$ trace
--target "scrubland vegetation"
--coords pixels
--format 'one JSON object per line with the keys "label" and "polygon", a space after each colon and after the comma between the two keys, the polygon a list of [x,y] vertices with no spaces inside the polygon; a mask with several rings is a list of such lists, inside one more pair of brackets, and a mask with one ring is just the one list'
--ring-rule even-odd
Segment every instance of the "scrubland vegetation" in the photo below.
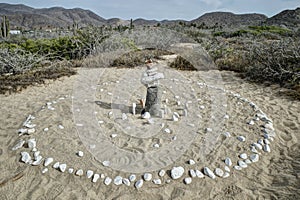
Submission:
{"label": "scrubland vegetation", "polygon": [[[196,26],[192,24],[180,24],[170,26],[163,25],[151,27],[147,26],[141,27],[114,28],[93,27],[83,28],[70,34],[53,38],[42,37],[37,38],[25,37],[21,35],[5,38],[0,43],[0,93],[16,91],[33,84],[42,83],[47,79],[54,79],[75,74],[77,66],[90,67],[134,67],[142,64],[147,57],[157,58],[161,55],[171,54],[168,48],[172,43],[181,42],[197,42],[207,51],[219,70],[229,70],[237,72],[243,77],[250,81],[275,83],[287,88],[293,89],[295,97],[299,98],[300,94],[300,54],[300,36],[299,31],[275,26],[253,26],[231,29],[227,29],[220,26]],[[169,66],[174,68],[191,70],[195,69],[189,60],[179,57]]]}

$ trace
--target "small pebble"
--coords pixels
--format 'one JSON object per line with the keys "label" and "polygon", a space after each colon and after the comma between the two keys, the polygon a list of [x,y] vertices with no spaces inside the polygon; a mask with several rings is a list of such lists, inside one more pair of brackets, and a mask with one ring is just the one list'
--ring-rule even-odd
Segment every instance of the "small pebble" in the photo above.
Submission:
{"label": "small pebble", "polygon": [[247,168],[247,165],[244,161],[240,160],[239,159],[238,164],[239,166],[243,168]]}
{"label": "small pebble", "polygon": [[61,164],[59,165],[59,169],[61,172],[65,172],[65,171],[67,167],[67,165],[65,164]]}
{"label": "small pebble", "polygon": [[165,170],[160,170],[158,174],[161,178],[162,177],[166,174]]}
{"label": "small pebble", "polygon": [[243,136],[238,136],[237,139],[242,142],[245,142],[246,138]]}
{"label": "small pebble", "polygon": [[233,167],[235,168],[234,169],[238,170],[242,170],[242,167],[241,167],[237,165]]}
{"label": "small pebble", "polygon": [[199,170],[195,170],[196,174],[197,177],[200,178],[204,178],[204,174]]}
{"label": "small pebble", "polygon": [[68,171],[68,173],[72,174],[74,171],[74,169],[73,168],[69,168]]}
{"label": "small pebble", "polygon": [[248,157],[246,153],[242,153],[242,155],[241,153],[239,157],[243,159],[247,159],[247,157]]}
{"label": "small pebble", "polygon": [[64,129],[64,127],[62,125],[58,125],[59,130],[60,129]]}
{"label": "small pebble", "polygon": [[194,160],[192,160],[192,159],[187,162],[191,165],[192,165],[196,164]]}
{"label": "small pebble", "polygon": [[161,185],[162,182],[161,179],[154,179],[153,182],[155,185]]}
{"label": "small pebble", "polygon": [[61,163],[57,162],[53,165],[53,168],[58,169],[60,164]]}
{"label": "small pebble", "polygon": [[129,176],[129,180],[132,182],[136,180],[136,175],[133,174]]}
{"label": "small pebble", "polygon": [[219,168],[216,168],[215,170],[215,174],[220,177],[222,177],[224,174],[223,170]]}
{"label": "small pebble", "polygon": [[228,156],[225,160],[225,164],[229,166],[233,165],[232,164],[232,162],[230,158]]}
{"label": "small pebble", "polygon": [[188,177],[184,179],[184,183],[188,185],[189,184],[192,182],[192,178],[190,177]]}
{"label": "small pebble", "polygon": [[127,185],[125,186],[130,186],[130,182],[129,179],[125,178],[123,178],[123,184]]}
{"label": "small pebble", "polygon": [[123,182],[123,178],[120,176],[116,176],[114,180],[114,184],[117,185],[117,186],[122,184]]}
{"label": "small pebble", "polygon": [[173,167],[171,171],[171,175],[172,179],[176,179],[180,178],[183,174],[184,172],[184,168],[180,166],[178,167]]}
{"label": "small pebble", "polygon": [[208,176],[213,179],[217,178],[216,177],[214,173],[207,167],[204,167],[204,174]]}
{"label": "small pebble", "polygon": [[42,172],[44,175],[47,171],[48,173],[48,168],[44,168],[42,171]]}
{"label": "small pebble", "polygon": [[76,171],[75,175],[80,176],[81,176],[83,175],[83,171],[84,170],[80,169]]}
{"label": "small pebble", "polygon": [[92,181],[94,183],[96,183],[100,177],[100,175],[98,174],[94,174]]}
{"label": "small pebble", "polygon": [[143,180],[141,179],[135,182],[135,187],[138,189],[142,187],[143,185]]}
{"label": "small pebble", "polygon": [[107,167],[110,166],[110,161],[104,161],[102,162],[103,166]]}
{"label": "small pebble", "polygon": [[263,147],[263,149],[264,151],[269,153],[270,152],[271,152],[270,146],[267,144],[266,143]]}
{"label": "small pebble", "polygon": [[259,155],[257,154],[251,154],[249,157],[252,162],[258,162],[259,160]]}
{"label": "small pebble", "polygon": [[106,177],[104,181],[105,186],[106,185],[109,185],[112,181],[113,180],[109,177]]}
{"label": "small pebble", "polygon": [[230,173],[229,172],[225,172],[223,176],[223,178],[226,178],[230,176]]}
{"label": "small pebble", "polygon": [[87,170],[86,175],[89,180],[93,175],[95,173],[91,170]]}
{"label": "small pebble", "polygon": [[227,166],[224,167],[225,171],[230,172],[231,171],[229,167]]}
{"label": "small pebble", "polygon": [[150,173],[146,173],[143,175],[143,179],[146,181],[150,181],[152,178],[152,174]]}
{"label": "small pebble", "polygon": [[77,155],[80,157],[83,157],[84,153],[82,151],[78,151]]}

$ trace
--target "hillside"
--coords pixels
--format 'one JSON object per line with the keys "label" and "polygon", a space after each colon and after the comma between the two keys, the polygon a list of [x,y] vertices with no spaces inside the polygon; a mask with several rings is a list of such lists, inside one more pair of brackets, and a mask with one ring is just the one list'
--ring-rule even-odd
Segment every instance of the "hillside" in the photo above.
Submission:
{"label": "hillside", "polygon": [[58,7],[47,8],[41,9],[35,9],[21,4],[15,5],[0,3],[0,15],[6,15],[9,19],[11,27],[35,28],[56,27],[66,27],[71,26],[76,22],[80,27],[85,26],[91,24],[99,26],[106,24],[106,20],[100,17],[94,13],[88,10],[84,10],[79,8],[69,9]]}
{"label": "hillside", "polygon": [[274,25],[285,26],[289,28],[299,28],[300,26],[300,7],[293,10],[285,10],[274,16],[266,20],[266,24],[270,25]]}
{"label": "hillside", "polygon": [[267,16],[260,14],[235,14],[228,12],[211,12],[213,13],[209,13],[205,14],[198,18],[191,21],[193,23],[199,24],[203,24],[203,23],[209,26],[212,26],[216,24],[223,26],[227,26],[229,27],[233,26],[254,25],[259,25],[259,24],[267,19]]}

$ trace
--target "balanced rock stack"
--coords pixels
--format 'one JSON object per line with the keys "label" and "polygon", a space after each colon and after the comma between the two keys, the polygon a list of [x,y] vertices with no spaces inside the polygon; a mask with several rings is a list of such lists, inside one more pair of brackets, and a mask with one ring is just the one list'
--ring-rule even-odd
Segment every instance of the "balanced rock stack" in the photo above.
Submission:
{"label": "balanced rock stack", "polygon": [[157,72],[158,68],[148,65],[146,71],[143,75],[141,80],[142,84],[146,86],[147,88],[147,92],[145,108],[146,112],[148,112],[153,116],[160,117],[161,105],[160,106],[161,98],[161,90],[159,86],[159,80],[164,78],[164,74],[163,73],[159,73]]}

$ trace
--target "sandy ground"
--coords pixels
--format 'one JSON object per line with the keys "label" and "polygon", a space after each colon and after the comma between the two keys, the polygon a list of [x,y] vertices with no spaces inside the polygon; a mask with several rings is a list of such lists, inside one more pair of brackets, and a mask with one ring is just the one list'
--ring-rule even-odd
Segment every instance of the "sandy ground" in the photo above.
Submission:
{"label": "sandy ground", "polygon": [[[299,101],[293,101],[278,95],[281,89],[277,86],[265,86],[247,83],[231,72],[210,71],[206,72],[180,72],[162,66],[159,70],[165,73],[166,80],[162,81],[162,106],[166,105],[171,111],[181,112],[183,107],[188,103],[188,116],[182,116],[178,122],[171,121],[171,115],[153,119],[155,124],[149,124],[137,115],[131,115],[132,103],[146,95],[146,89],[137,79],[146,68],[128,69],[82,69],[77,76],[67,77],[41,85],[31,87],[19,93],[7,96],[1,95],[0,136],[0,199],[148,199],[298,199],[300,195],[300,146],[299,142],[300,106]],[[246,124],[257,114],[247,103],[229,95],[228,91],[232,91],[253,102],[273,120],[276,136],[271,143],[271,153],[261,152],[259,162],[249,164],[247,168],[240,170],[231,169],[230,176],[226,178],[193,178],[191,185],[184,184],[183,179],[189,176],[188,169],[198,169],[202,171],[207,166],[213,170],[218,167],[224,170],[224,159],[230,156],[235,166],[241,153],[251,154],[249,145],[262,137],[261,129],[262,121],[256,121],[254,125]],[[151,172],[154,179],[160,178],[158,174],[160,169],[166,170],[167,174],[161,178],[162,185],[156,185],[151,182],[144,182],[143,188],[137,189],[133,186],[134,182],[129,186],[104,185],[104,179],[100,178],[95,184],[85,176],[85,171],[90,170],[113,179],[118,175],[125,177],[135,173],[138,181],[145,172]],[[35,137],[38,150],[44,158],[53,157],[55,161],[48,166],[49,171],[42,175],[43,165],[33,166],[20,161],[20,152],[25,151],[33,155],[29,148],[23,147],[15,151],[10,150],[21,139],[27,140]],[[30,114],[36,118],[31,122],[36,125],[36,132],[31,135],[18,136],[17,131]],[[78,176],[54,169],[52,166],[56,161],[67,164],[67,168],[83,169],[84,175]],[[179,180],[172,180],[169,175],[169,170],[176,166],[184,166],[185,174]],[[226,92],[203,86],[203,82],[226,89]],[[246,142],[240,142],[235,138],[241,135],[246,137]],[[110,161],[110,166],[106,167],[102,165],[102,161]],[[188,162],[191,158],[197,163],[191,166]],[[78,151],[83,151],[84,157],[77,156]],[[47,102],[51,103],[52,111],[47,108]],[[224,132],[229,132],[231,137],[224,136]],[[211,128],[213,132],[207,132],[205,128]],[[125,112],[127,120],[121,119]],[[164,132],[167,127],[171,133]],[[224,115],[228,115],[229,119],[224,119]],[[43,131],[46,127],[50,131]],[[170,100],[166,104],[165,99]]]}

